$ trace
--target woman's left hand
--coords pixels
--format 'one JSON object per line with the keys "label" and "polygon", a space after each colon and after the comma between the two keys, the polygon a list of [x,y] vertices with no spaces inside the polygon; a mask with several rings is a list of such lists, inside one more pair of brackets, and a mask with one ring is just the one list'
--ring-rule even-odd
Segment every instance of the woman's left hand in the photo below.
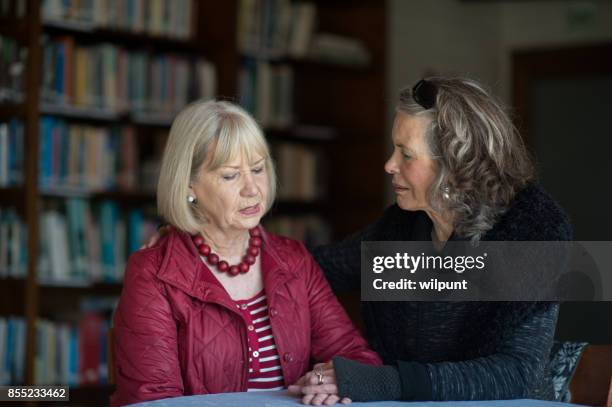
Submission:
{"label": "woman's left hand", "polygon": [[302,396],[302,403],[308,405],[333,405],[340,401],[343,404],[348,404],[352,401],[348,398],[340,398],[338,394],[338,390],[333,362],[321,363],[315,365],[312,371],[307,373],[294,384],[288,387],[289,393],[298,396]]}

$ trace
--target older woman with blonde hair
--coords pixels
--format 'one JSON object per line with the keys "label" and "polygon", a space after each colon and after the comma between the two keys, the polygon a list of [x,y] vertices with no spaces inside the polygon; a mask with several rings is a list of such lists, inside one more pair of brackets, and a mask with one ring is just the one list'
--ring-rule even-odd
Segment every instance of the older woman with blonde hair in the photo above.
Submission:
{"label": "older woman with blonde hair", "polygon": [[[336,292],[360,288],[361,241],[432,241],[438,248],[453,240],[488,241],[542,241],[571,240],[571,227],[564,212],[535,181],[534,167],[521,138],[501,105],[477,82],[468,79],[435,77],[419,81],[415,86],[401,90],[392,132],[393,151],[385,166],[396,196],[396,203],[388,208],[377,222],[342,242],[318,248],[313,253]],[[548,360],[555,329],[558,307],[555,303],[461,302],[363,302],[362,307],[367,339],[383,360],[384,366],[369,366],[340,357],[334,358],[332,363],[318,365],[289,390],[303,396],[303,403],[319,405],[329,399],[343,397],[358,401],[389,400],[481,400],[531,398],[553,399],[552,383],[547,374]]]}
{"label": "older woman with blonde hair", "polygon": [[354,327],[334,296],[320,269],[301,243],[268,232],[258,224],[274,200],[276,182],[274,168],[266,141],[254,120],[239,107],[227,102],[195,102],[182,111],[174,121],[163,157],[157,193],[159,214],[173,227],[153,246],[135,253],[128,260],[122,293],[114,318],[117,389],[110,402],[114,406],[181,395],[281,389],[294,382],[311,367],[311,361],[323,362],[340,355],[367,364],[380,364],[380,360]]}

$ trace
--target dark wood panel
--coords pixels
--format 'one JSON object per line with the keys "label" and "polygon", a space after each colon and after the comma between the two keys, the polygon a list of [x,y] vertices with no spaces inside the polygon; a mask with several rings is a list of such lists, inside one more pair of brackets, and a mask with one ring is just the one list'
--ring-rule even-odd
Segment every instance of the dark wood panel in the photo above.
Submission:
{"label": "dark wood panel", "polygon": [[25,373],[25,384],[34,384],[35,370],[34,364],[36,348],[36,321],[38,317],[38,290],[36,279],[39,250],[39,211],[37,189],[38,182],[39,120],[38,103],[39,99],[42,62],[40,12],[40,3],[35,0],[27,0],[28,19],[27,30],[28,51],[27,72],[27,81],[25,123],[25,206],[28,238],[28,265],[25,292],[25,315],[27,322],[27,327]]}
{"label": "dark wood panel", "polygon": [[528,145],[531,145],[532,139],[529,131],[532,120],[531,91],[536,81],[543,78],[548,78],[576,76],[588,76],[609,75],[612,70],[612,43],[603,43],[601,44],[577,45],[569,47],[557,48],[538,48],[517,51],[512,54],[513,64],[513,104],[516,110],[516,124]]}
{"label": "dark wood panel", "polygon": [[68,22],[44,22],[42,26],[44,32],[50,35],[70,35],[76,37],[78,42],[86,43],[90,42],[93,43],[108,42],[117,44],[127,48],[136,48],[149,49],[157,51],[165,51],[190,53],[202,49],[194,38],[178,38],[166,36],[153,35],[146,33],[142,33],[95,27],[88,23]]}
{"label": "dark wood panel", "polygon": [[201,44],[208,44],[209,51],[205,56],[210,59],[217,66],[218,95],[229,100],[237,100],[237,75],[239,68],[239,58],[237,50],[237,28],[238,1],[197,1],[198,8],[197,13],[198,21],[205,22],[197,25],[196,41]]}
{"label": "dark wood panel", "polygon": [[25,293],[25,279],[3,278],[0,281],[0,316],[24,316],[25,308],[25,303],[23,300]]}
{"label": "dark wood panel", "polygon": [[4,18],[0,18],[0,35],[5,36],[12,37],[20,43],[25,43],[27,40],[27,32],[26,28],[25,21],[21,20],[10,19]]}
{"label": "dark wood panel", "polygon": [[7,121],[16,118],[23,120],[25,115],[26,110],[24,104],[0,104],[0,121]]}
{"label": "dark wood panel", "polygon": [[25,220],[25,212],[23,207],[24,201],[24,195],[25,191],[24,188],[18,187],[10,187],[6,188],[0,188],[0,207],[10,207],[15,208],[20,216]]}

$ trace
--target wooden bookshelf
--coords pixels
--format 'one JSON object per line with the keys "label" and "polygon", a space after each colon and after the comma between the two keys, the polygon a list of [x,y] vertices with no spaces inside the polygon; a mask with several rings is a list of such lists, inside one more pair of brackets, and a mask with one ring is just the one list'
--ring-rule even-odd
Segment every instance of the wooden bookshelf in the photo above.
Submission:
{"label": "wooden bookshelf", "polygon": [[[137,141],[148,135],[150,130],[163,129],[168,130],[173,118],[167,115],[146,115],[127,112],[53,104],[42,101],[40,94],[42,71],[41,35],[73,37],[78,44],[89,45],[108,43],[127,49],[155,53],[170,53],[188,58],[204,57],[213,63],[218,73],[217,87],[219,94],[234,98],[237,60],[233,30],[236,13],[234,3],[212,4],[196,1],[192,18],[195,22],[193,35],[188,39],[92,27],[72,22],[42,22],[39,0],[27,0],[27,16],[21,20],[0,19],[0,35],[11,37],[28,49],[26,76],[25,103],[0,103],[0,120],[20,119],[24,124],[24,170],[25,180],[22,187],[0,188],[0,207],[16,207],[26,225],[28,236],[28,261],[27,276],[21,279],[7,278],[0,280],[0,316],[22,316],[26,321],[25,377],[23,385],[35,384],[34,362],[36,349],[36,319],[47,318],[78,310],[80,299],[91,297],[117,297],[121,291],[121,283],[58,283],[38,280],[37,265],[39,257],[39,223],[43,202],[50,200],[63,200],[67,198],[80,198],[94,201],[111,200],[123,207],[137,207],[155,204],[155,193],[145,190],[112,190],[92,191],[64,188],[40,188],[38,179],[39,151],[39,118],[44,115],[65,119],[67,123],[101,126],[125,125],[137,128]],[[107,405],[112,388],[107,385],[71,389],[71,403]],[[218,18],[224,27],[222,32],[210,32],[211,27],[220,28]]]}
{"label": "wooden bookshelf", "polygon": [[22,299],[25,292],[26,283],[25,279],[9,278],[2,278],[0,281],[0,316],[5,317],[13,315],[23,315],[25,310],[25,303]]}
{"label": "wooden bookshelf", "polygon": [[332,124],[337,134],[327,147],[328,154],[331,159],[327,202],[334,202],[333,235],[337,239],[354,232],[379,217],[383,210],[385,176],[383,168],[385,157],[384,147],[388,142],[385,122],[387,101],[385,89],[386,43],[385,23],[386,10],[384,2],[361,0],[347,6],[343,1],[316,2],[318,31],[334,33],[358,39],[362,42],[371,54],[371,63],[367,66],[346,66],[324,62],[299,61],[294,64],[295,78],[294,103],[297,121],[301,123],[317,123]]}
{"label": "wooden bookshelf", "polygon": [[195,52],[201,52],[205,49],[193,39],[183,39],[164,36],[94,27],[93,25],[76,22],[56,21],[45,21],[42,26],[45,33],[52,35],[65,35],[78,36],[80,40],[95,43],[106,42],[120,44],[128,48],[151,49],[158,51],[169,51],[189,54]]}
{"label": "wooden bookshelf", "polygon": [[87,108],[72,106],[60,105],[56,105],[42,102],[39,107],[39,114],[63,118],[68,121],[102,126],[115,124],[135,126],[145,128],[156,128],[169,130],[174,119],[174,115],[151,114],[144,114],[124,112],[101,108]]}
{"label": "wooden bookshelf", "polygon": [[0,104],[0,120],[2,121],[7,120],[13,118],[17,118],[21,119],[25,118],[26,108],[25,104]]}
{"label": "wooden bookshelf", "polygon": [[25,21],[16,20],[10,20],[6,18],[0,18],[0,35],[14,38],[19,41],[24,41],[25,38],[27,38],[27,29]]}
{"label": "wooden bookshelf", "polygon": [[[119,296],[121,283],[54,284],[39,280],[37,266],[40,256],[39,230],[42,210],[47,203],[80,197],[93,203],[110,200],[125,208],[155,205],[155,191],[138,189],[88,190],[39,186],[40,117],[47,116],[64,119],[68,123],[107,127],[119,125],[136,127],[136,140],[146,149],[153,131],[168,131],[173,119],[169,116],[137,114],[133,112],[86,108],[46,103],[41,98],[42,59],[41,36],[69,36],[83,44],[109,43],[129,49],[157,53],[176,53],[190,57],[204,56],[216,66],[218,98],[238,101],[238,80],[241,56],[237,46],[238,1],[197,1],[193,17],[196,29],[191,39],[187,40],[64,22],[42,22],[39,1],[27,0],[27,17],[22,21],[5,24],[0,19],[0,35],[12,35],[28,48],[26,102],[21,104],[0,104],[0,120],[19,118],[25,123],[25,179],[23,187],[0,188],[0,207],[16,207],[26,224],[29,239],[27,276],[22,279],[4,279],[0,281],[0,315],[20,315],[26,319],[27,335],[24,385],[33,385],[35,380],[36,320],[76,310],[81,298]],[[308,200],[278,199],[268,217],[281,216],[294,217],[316,215],[328,221],[333,239],[341,238],[374,220],[383,210],[384,146],[388,138],[385,133],[385,2],[361,0],[354,4],[338,1],[316,1],[319,30],[355,37],[365,44],[372,55],[372,63],[367,66],[348,66],[319,61],[285,58],[275,62],[288,64],[294,73],[293,106],[293,121],[285,127],[265,127],[264,131],[272,146],[287,143],[321,151],[327,156],[329,169],[327,195]],[[71,403],[107,405],[112,387],[102,385],[71,389]]]}
{"label": "wooden bookshelf", "polygon": [[[4,187],[0,189],[0,207],[12,207],[17,208],[18,212],[23,206],[25,189],[21,187]],[[21,216],[25,215],[22,211]]]}

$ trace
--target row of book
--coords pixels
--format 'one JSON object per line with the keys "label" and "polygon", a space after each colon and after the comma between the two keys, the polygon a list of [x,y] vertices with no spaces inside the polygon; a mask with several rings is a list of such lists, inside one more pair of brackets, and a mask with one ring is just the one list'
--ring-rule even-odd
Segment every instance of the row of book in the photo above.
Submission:
{"label": "row of book", "polygon": [[87,28],[93,29],[98,28],[113,29],[184,39],[191,37],[192,31],[192,18],[194,10],[194,0],[42,0],[42,12],[43,20],[47,22],[67,22],[78,23]]}
{"label": "row of book", "polygon": [[292,2],[288,0],[241,0],[239,4],[238,33],[239,48],[243,54],[254,55],[263,55],[269,58],[277,58],[289,55],[295,58],[300,58],[306,55],[316,25],[316,8],[313,3],[301,2]]}
{"label": "row of book", "polygon": [[28,50],[14,39],[10,37],[0,35],[0,103],[20,103],[24,100],[26,76],[26,71]]}
{"label": "row of book", "polygon": [[293,120],[293,72],[290,66],[283,64],[273,64],[260,60],[246,59],[239,72],[240,104],[254,116],[262,126],[275,127],[282,127],[290,125]]}
{"label": "row of book", "polygon": [[330,33],[319,33],[313,37],[308,54],[309,59],[331,64],[355,67],[368,67],[371,63],[372,57],[370,52],[360,40],[353,38]]}
{"label": "row of book", "polygon": [[122,282],[125,264],[128,256],[139,248],[156,230],[157,220],[141,209],[121,210],[116,202],[104,200],[98,203],[93,203],[86,199],[76,198],[65,199],[65,208],[45,210],[40,217],[40,230],[41,252],[38,268],[38,277],[41,283],[73,285],[86,285],[95,282]]}
{"label": "row of book", "polygon": [[6,318],[0,318],[0,385],[18,385],[23,383],[24,377],[25,351],[26,335],[26,324],[24,318],[13,316]]}
{"label": "row of book", "polygon": [[73,386],[102,385],[108,383],[108,365],[109,361],[108,332],[111,325],[112,311],[116,305],[116,298],[101,298],[88,298],[82,303],[80,315],[71,322],[59,322],[43,319],[37,320],[36,331],[35,384],[40,385],[60,385]]}
{"label": "row of book", "polygon": [[25,139],[23,122],[13,119],[8,122],[0,122],[0,187],[16,186],[22,184],[24,177],[23,167],[24,153],[24,139]]}
{"label": "row of book", "polygon": [[317,32],[317,9],[313,3],[303,2],[293,2],[289,0],[241,0],[239,7],[238,34],[239,48],[243,54],[265,59],[282,59],[288,57],[294,59],[306,59],[351,66],[367,66],[371,61],[371,56],[369,51],[363,43],[358,39],[332,33]]}
{"label": "row of book", "polygon": [[44,103],[78,107],[104,109],[111,112],[129,112],[138,114],[163,116],[170,119],[190,101],[198,99],[212,99],[216,94],[217,81],[214,65],[203,58],[194,59],[172,54],[154,54],[142,51],[129,50],[107,43],[95,45],[82,45],[76,43],[74,37],[68,36],[53,37],[45,36],[43,40],[43,69],[41,89],[41,97]]}
{"label": "row of book", "polygon": [[303,216],[276,216],[266,220],[264,224],[267,230],[285,236],[304,242],[307,247],[312,248],[321,245],[331,243],[331,227],[325,220],[318,216],[314,215],[305,215]]}
{"label": "row of book", "polygon": [[[128,191],[147,186],[153,190],[157,179],[161,154],[161,146],[150,157],[140,157],[137,136],[133,126],[95,126],[74,124],[53,116],[43,116],[40,124],[39,185],[44,190],[64,190],[80,192],[94,192],[112,190],[124,190]],[[273,144],[272,152],[276,162],[280,187],[278,195],[279,199],[309,201],[319,199],[327,195],[327,161],[325,155],[318,149],[297,143],[279,142]]]}
{"label": "row of book", "polygon": [[27,0],[0,0],[0,18],[7,19],[19,19],[25,17],[27,10]]}
{"label": "row of book", "polygon": [[325,155],[317,149],[311,148],[304,145],[293,143],[280,143],[272,146],[272,152],[275,158],[279,183],[278,198],[288,200],[311,201],[325,197],[327,192],[327,176],[326,165],[327,161]]}
{"label": "row of book", "polygon": [[0,208],[0,278],[10,277],[17,278],[22,278],[26,276],[27,272],[27,227],[14,208]]}
{"label": "row of book", "polygon": [[43,188],[65,188],[83,190],[133,189],[137,184],[138,160],[138,145],[136,132],[132,126],[93,126],[69,123],[62,119],[51,116],[43,116],[40,121],[39,144],[39,185]]}

